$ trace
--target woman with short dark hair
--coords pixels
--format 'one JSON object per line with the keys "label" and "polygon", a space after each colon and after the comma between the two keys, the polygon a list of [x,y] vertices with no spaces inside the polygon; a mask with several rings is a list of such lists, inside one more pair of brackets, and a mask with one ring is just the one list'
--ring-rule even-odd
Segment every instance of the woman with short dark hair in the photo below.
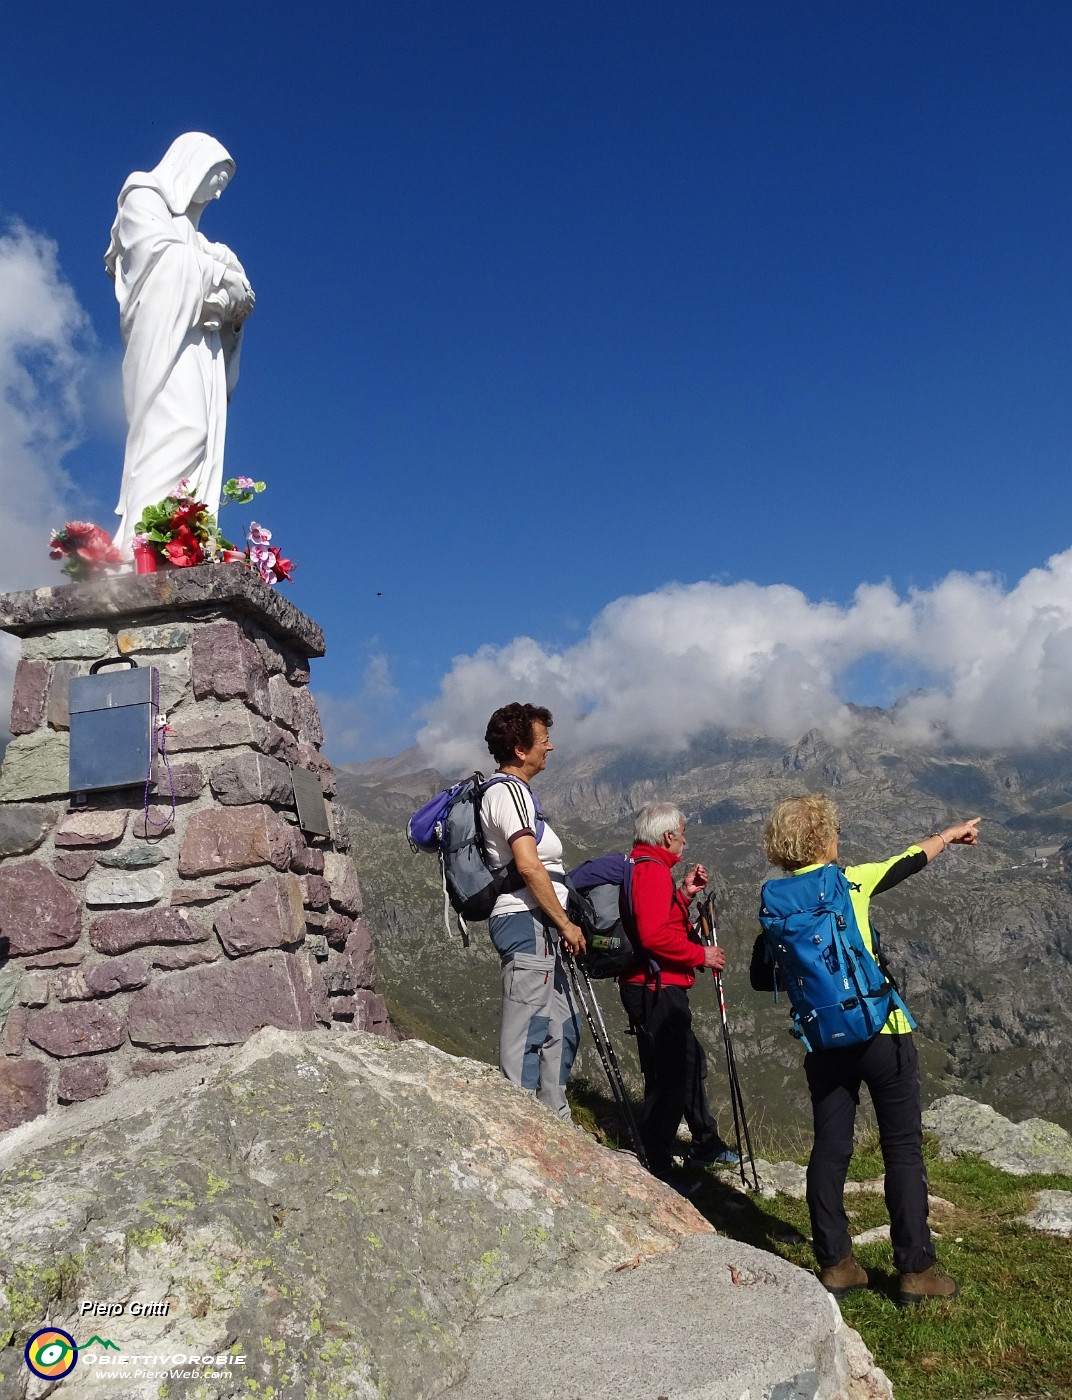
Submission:
{"label": "woman with short dark hair", "polygon": [[580,1025],[569,995],[561,954],[563,944],[572,952],[584,951],[583,933],[567,916],[562,843],[543,817],[530,785],[554,749],[548,736],[553,717],[547,708],[514,702],[493,712],[484,737],[498,767],[481,798],[481,817],[488,862],[494,869],[513,865],[517,874],[498,897],[490,918],[490,937],[501,959],[502,1005],[499,1051],[500,1069],[507,1079],[527,1089],[563,1119],[571,1118],[565,1087],[579,1044]]}

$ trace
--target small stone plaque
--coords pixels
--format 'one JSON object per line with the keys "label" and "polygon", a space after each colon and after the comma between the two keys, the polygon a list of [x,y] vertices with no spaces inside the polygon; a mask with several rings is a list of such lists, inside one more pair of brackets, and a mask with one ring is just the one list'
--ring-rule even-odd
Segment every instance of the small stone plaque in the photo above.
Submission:
{"label": "small stone plaque", "polygon": [[314,835],[331,836],[330,820],[319,776],[313,771],[292,765],[291,770],[295,798],[300,826],[303,831]]}

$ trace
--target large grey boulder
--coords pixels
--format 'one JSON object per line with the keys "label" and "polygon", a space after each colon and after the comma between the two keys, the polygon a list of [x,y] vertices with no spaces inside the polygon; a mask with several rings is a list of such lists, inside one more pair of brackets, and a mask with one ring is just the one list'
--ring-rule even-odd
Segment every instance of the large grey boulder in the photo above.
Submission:
{"label": "large grey boulder", "polygon": [[1072,1238],[1072,1192],[1060,1190],[1045,1190],[1038,1192],[1032,1210],[1019,1219],[1033,1229],[1041,1233],[1058,1235],[1067,1238]]}
{"label": "large grey boulder", "polygon": [[1057,1125],[1034,1117],[1015,1124],[987,1105],[956,1094],[937,1099],[923,1114],[923,1127],[938,1138],[942,1155],[948,1158],[967,1154],[978,1155],[993,1166],[1015,1175],[1072,1173],[1072,1135]]}
{"label": "large grey boulder", "polygon": [[[718,1236],[690,1205],[642,1171],[631,1156],[609,1152],[578,1128],[563,1123],[486,1066],[449,1056],[418,1041],[395,1044],[368,1034],[268,1030],[206,1066],[153,1076],[0,1136],[0,1400],[47,1395],[53,1383],[33,1380],[21,1356],[29,1336],[46,1323],[70,1332],[80,1347],[78,1363],[62,1384],[63,1400],[99,1400],[104,1367],[113,1399],[230,1400],[257,1394],[288,1400],[455,1397],[653,1396],[841,1400],[891,1396],[890,1386],[812,1275],[769,1255]],[[633,1390],[611,1369],[626,1340],[632,1353]]]}

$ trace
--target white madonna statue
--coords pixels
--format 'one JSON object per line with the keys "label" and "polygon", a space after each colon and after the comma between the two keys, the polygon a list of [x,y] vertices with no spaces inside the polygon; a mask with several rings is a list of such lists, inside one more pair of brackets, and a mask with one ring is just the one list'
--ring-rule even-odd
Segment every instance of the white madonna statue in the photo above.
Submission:
{"label": "white madonna statue", "polygon": [[124,346],[123,385],[128,431],[120,496],[115,512],[122,518],[114,542],[129,557],[134,528],[144,508],[170,495],[185,477],[191,494],[218,512],[222,486],[227,404],[238,378],[243,322],[253,309],[254,295],[240,262],[226,245],[209,242],[197,229],[204,207],[220,196],[236,168],[226,149],[209,134],[190,132],[178,137],[153,171],[131,173],[122,187],[104,265],[115,283]]}

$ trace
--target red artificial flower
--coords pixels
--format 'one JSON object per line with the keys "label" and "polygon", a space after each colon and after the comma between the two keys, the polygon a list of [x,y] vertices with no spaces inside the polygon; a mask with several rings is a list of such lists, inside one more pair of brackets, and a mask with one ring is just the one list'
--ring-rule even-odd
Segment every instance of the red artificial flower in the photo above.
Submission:
{"label": "red artificial flower", "polygon": [[67,559],[64,572],[74,579],[84,578],[108,565],[117,565],[123,562],[122,555],[105,531],[100,527],[88,522],[69,522],[60,530],[54,531],[50,540],[49,556],[53,559]]}
{"label": "red artificial flower", "polygon": [[188,526],[184,525],[179,527],[174,538],[162,547],[166,556],[172,564],[178,567],[194,566],[203,562],[205,555],[201,543]]}
{"label": "red artificial flower", "polygon": [[182,503],[174,512],[171,519],[171,527],[179,532],[184,528],[190,528],[201,522],[198,518],[207,511],[206,503],[190,500]]}
{"label": "red artificial flower", "polygon": [[277,554],[274,564],[274,570],[280,579],[288,581],[292,581],[293,570],[295,566],[294,562]]}

